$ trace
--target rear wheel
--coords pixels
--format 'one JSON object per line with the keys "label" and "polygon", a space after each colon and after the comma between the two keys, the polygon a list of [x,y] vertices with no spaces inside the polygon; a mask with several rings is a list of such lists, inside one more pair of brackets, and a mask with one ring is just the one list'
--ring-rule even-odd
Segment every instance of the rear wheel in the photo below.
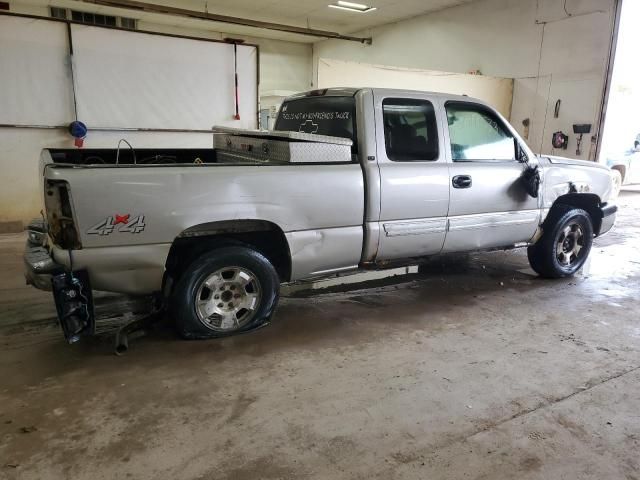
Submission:
{"label": "rear wheel", "polygon": [[573,275],[583,266],[590,252],[593,240],[593,228],[591,218],[586,211],[564,205],[554,207],[545,222],[544,233],[538,242],[528,248],[528,256],[531,267],[540,275],[547,278],[559,278]]}
{"label": "rear wheel", "polygon": [[252,329],[268,321],[278,301],[279,289],[279,278],[273,266],[262,254],[250,248],[242,246],[230,246],[215,249],[200,256],[189,265],[178,281],[171,298],[170,308],[179,331],[185,338],[211,338],[231,335]]}

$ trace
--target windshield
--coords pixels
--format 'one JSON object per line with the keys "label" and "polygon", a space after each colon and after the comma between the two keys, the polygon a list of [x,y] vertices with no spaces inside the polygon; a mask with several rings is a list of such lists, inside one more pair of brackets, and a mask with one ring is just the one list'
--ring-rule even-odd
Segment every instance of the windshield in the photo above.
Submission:
{"label": "windshield", "polygon": [[347,138],[353,140],[352,152],[357,153],[356,125],[355,120],[355,99],[351,97],[308,97],[287,101],[283,103],[274,128],[277,131],[294,131],[322,135],[326,135]]}

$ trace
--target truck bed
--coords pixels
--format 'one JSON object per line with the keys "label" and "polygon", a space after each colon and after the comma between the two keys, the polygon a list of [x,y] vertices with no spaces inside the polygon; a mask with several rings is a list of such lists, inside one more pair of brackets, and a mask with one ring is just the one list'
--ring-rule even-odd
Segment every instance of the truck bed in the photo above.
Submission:
{"label": "truck bed", "polygon": [[[124,270],[162,272],[172,241],[193,231],[206,232],[208,227],[229,220],[256,220],[275,225],[287,239],[293,266],[291,280],[322,274],[329,270],[338,271],[356,267],[360,261],[363,241],[364,191],[362,171],[358,163],[252,165],[211,163],[203,164],[138,165],[128,164],[118,166],[111,164],[90,165],[56,164],[45,158],[45,185],[67,183],[82,249],[74,251],[74,268],[87,267],[90,273],[97,272],[91,279],[95,289],[132,293],[157,290],[160,285],[144,285],[147,278],[161,279],[162,275],[141,275],[129,285],[119,285],[116,281]],[[126,217],[129,222],[137,218],[141,220],[128,229],[114,223]],[[45,150],[43,156],[52,158],[59,150]],[[180,150],[185,159],[196,150]],[[69,263],[63,250],[57,260]]]}

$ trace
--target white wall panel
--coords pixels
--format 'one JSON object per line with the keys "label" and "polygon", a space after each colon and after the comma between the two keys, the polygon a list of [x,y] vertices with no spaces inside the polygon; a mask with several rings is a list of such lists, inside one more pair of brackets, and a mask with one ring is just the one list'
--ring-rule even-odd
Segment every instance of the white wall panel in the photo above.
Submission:
{"label": "white wall panel", "polygon": [[490,104],[509,119],[513,93],[513,80],[486,76],[404,68],[365,64],[332,59],[320,58],[318,62],[318,88],[337,87],[368,87],[397,88],[448,93],[468,96],[480,99]]}
{"label": "white wall panel", "polygon": [[[540,149],[541,153],[579,158],[595,159],[595,145],[591,143],[591,138],[595,133],[597,127],[596,123],[600,107],[597,103],[584,101],[584,98],[598,98],[601,94],[603,87],[603,79],[601,75],[595,74],[582,74],[584,75],[553,76],[549,90],[546,120],[544,124],[543,139]],[[583,135],[580,155],[576,154],[577,140],[577,135],[573,133],[572,124],[591,124],[591,133]],[[567,149],[554,149],[551,143],[552,134],[557,131],[562,131],[569,136]],[[556,100],[561,100],[558,118],[554,116]]]}
{"label": "white wall panel", "polygon": [[68,49],[66,25],[62,23],[9,16],[0,16],[0,124],[22,124],[61,125],[73,121],[73,103],[68,62]]}
{"label": "white wall panel", "polygon": [[[541,152],[544,142],[543,134],[546,120],[545,115],[549,103],[548,99],[551,83],[551,75],[545,76],[515,79],[514,84],[514,90],[512,108],[510,121],[514,127],[520,134],[534,152]],[[522,123],[527,119],[529,120],[529,126],[528,130]]]}
{"label": "white wall panel", "polygon": [[533,75],[536,71],[542,26],[535,23],[536,0],[477,0],[459,6],[385,25],[352,34],[373,36],[373,43],[369,45],[333,40],[320,41],[314,45],[314,53],[317,57],[347,60],[365,63],[464,73],[478,68],[483,74],[507,78]]}
{"label": "white wall panel", "polygon": [[72,25],[78,118],[90,127],[133,128],[208,129],[215,124],[255,129],[257,116],[257,52],[255,47],[238,45],[238,60],[240,121],[232,119],[235,113],[233,45],[228,44],[107,29],[78,25]]}

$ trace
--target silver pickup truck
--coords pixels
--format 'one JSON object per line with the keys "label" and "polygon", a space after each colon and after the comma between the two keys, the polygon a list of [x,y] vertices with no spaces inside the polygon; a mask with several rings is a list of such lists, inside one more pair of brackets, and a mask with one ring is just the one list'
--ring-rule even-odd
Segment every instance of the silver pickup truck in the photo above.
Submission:
{"label": "silver pickup truck", "polygon": [[25,255],[27,281],[40,288],[52,288],[62,326],[70,342],[92,331],[92,290],[140,294],[160,292],[179,331],[187,338],[215,337],[246,331],[267,322],[277,304],[280,284],[361,269],[378,269],[417,263],[436,254],[528,246],[529,263],[540,276],[554,278],[572,275],[585,263],[595,237],[613,228],[616,212],[612,175],[607,168],[594,163],[534,155],[508,122],[490,106],[468,97],[411,91],[367,88],[318,90],[292,96],[283,103],[273,132],[215,129],[213,149],[47,149],[43,151],[45,227],[32,226]]}

